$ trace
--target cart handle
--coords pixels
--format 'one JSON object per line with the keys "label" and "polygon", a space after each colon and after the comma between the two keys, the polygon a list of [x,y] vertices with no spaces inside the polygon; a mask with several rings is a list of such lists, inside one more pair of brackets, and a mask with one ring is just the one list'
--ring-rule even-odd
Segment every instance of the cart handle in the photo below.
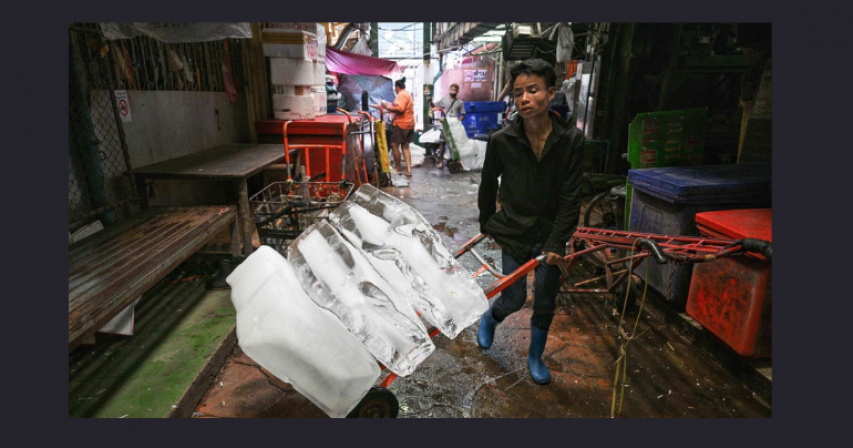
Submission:
{"label": "cart handle", "polygon": [[519,279],[527,275],[531,271],[538,267],[542,262],[543,264],[548,255],[542,254],[530,260],[510,274],[501,277],[496,281],[484,290],[487,299],[490,299],[512,284]]}
{"label": "cart handle", "polygon": [[345,110],[339,107],[335,109],[336,110],[343,113],[347,116],[349,123],[352,123],[352,116]]}
{"label": "cart handle", "polygon": [[653,256],[658,264],[666,264],[670,261],[664,254],[664,253],[660,247],[655,241],[650,239],[640,238],[638,241],[638,245],[647,249],[649,253]]}
{"label": "cart handle", "polygon": [[382,106],[380,105],[375,104],[371,104],[370,106],[376,108],[381,112],[379,113],[384,115],[385,112]]}
{"label": "cart handle", "polygon": [[771,260],[772,252],[772,246],[770,242],[758,239],[750,238],[739,240],[735,242],[738,243],[742,246],[742,250],[749,252],[754,252],[759,253],[769,260]]}
{"label": "cart handle", "polygon": [[365,116],[370,124],[371,136],[373,132],[373,117],[369,112],[365,111],[358,111],[359,114]]}

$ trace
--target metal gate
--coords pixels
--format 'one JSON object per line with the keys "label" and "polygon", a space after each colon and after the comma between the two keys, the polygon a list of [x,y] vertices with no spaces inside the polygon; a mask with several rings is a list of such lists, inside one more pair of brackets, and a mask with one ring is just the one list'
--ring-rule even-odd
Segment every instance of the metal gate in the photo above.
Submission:
{"label": "metal gate", "polygon": [[130,205],[137,200],[124,132],[115,97],[115,90],[118,86],[114,56],[107,45],[97,24],[72,24],[69,29],[69,225],[84,223],[97,217],[106,225],[122,220],[131,213]]}

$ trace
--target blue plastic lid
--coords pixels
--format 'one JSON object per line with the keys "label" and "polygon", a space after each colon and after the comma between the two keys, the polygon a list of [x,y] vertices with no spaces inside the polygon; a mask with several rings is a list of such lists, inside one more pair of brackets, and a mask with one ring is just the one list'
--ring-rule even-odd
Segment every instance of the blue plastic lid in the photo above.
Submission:
{"label": "blue plastic lid", "polygon": [[771,164],[737,164],[735,165],[715,165],[642,169],[629,170],[628,179],[633,188],[668,202],[688,204],[736,204],[771,203]]}
{"label": "blue plastic lid", "polygon": [[501,101],[495,102],[464,102],[464,106],[466,110],[466,113],[480,113],[497,112],[501,112],[505,111],[507,107],[505,103]]}

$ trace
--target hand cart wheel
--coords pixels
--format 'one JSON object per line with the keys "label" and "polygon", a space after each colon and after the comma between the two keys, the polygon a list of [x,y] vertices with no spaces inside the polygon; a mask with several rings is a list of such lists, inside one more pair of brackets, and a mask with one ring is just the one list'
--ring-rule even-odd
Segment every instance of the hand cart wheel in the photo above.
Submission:
{"label": "hand cart wheel", "polygon": [[379,387],[372,387],[361,401],[347,416],[347,418],[396,418],[399,411],[399,405],[398,401],[392,392],[387,389]]}
{"label": "hand cart wheel", "polygon": [[462,165],[460,161],[456,160],[450,160],[447,162],[447,166],[450,172],[450,173],[455,174],[461,172],[462,172]]}

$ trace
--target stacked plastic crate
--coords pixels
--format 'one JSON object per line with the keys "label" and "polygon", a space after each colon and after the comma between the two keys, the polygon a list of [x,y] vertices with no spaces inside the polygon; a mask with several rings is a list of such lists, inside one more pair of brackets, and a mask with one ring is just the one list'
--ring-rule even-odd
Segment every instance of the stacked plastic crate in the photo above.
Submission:
{"label": "stacked plastic crate", "polygon": [[[317,35],[318,23],[294,22],[292,23],[270,23],[262,32],[263,49],[265,57],[269,57],[271,85],[272,83],[274,116],[279,120],[297,120],[314,119],[317,115],[317,104],[312,91],[317,82],[319,44]],[[325,53],[325,34],[323,34],[323,45]],[[323,70],[325,73],[325,60],[323,59]]]}

